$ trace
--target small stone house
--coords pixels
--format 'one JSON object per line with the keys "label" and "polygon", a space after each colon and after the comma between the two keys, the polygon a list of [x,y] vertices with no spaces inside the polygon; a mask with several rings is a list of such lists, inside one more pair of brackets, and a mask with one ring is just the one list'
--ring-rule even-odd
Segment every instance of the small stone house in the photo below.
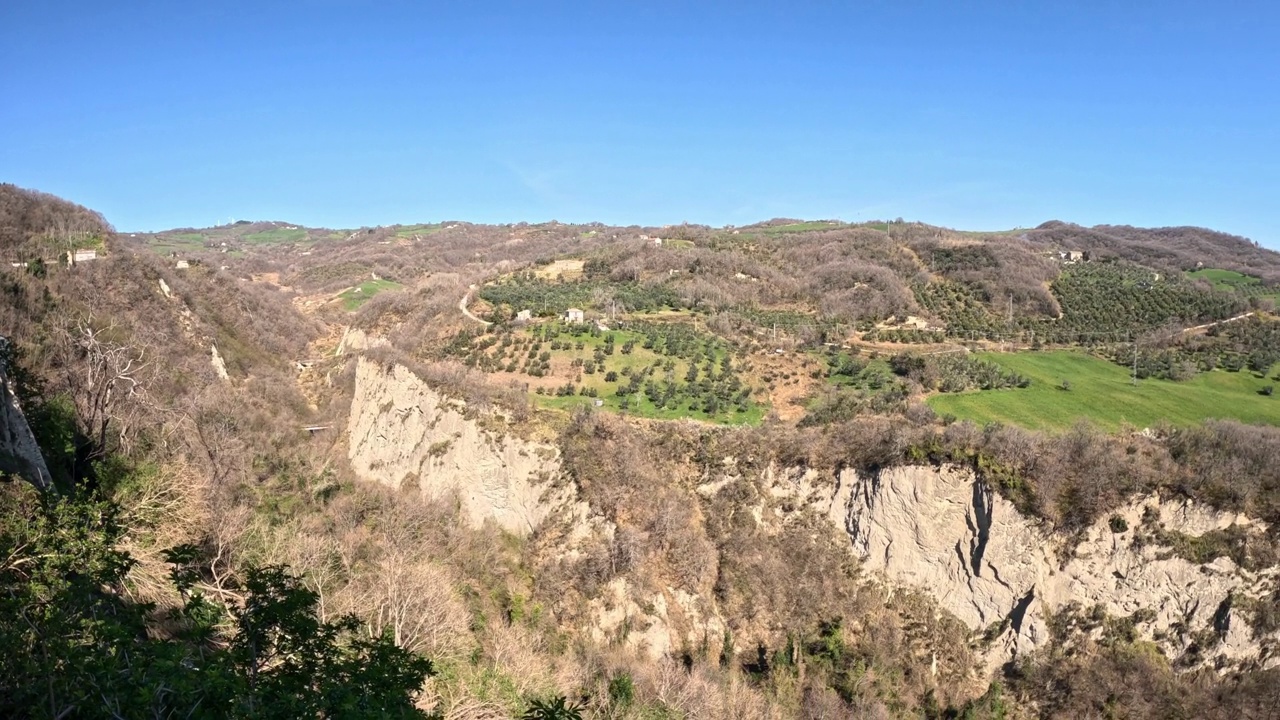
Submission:
{"label": "small stone house", "polygon": [[531,310],[525,309],[517,312],[516,319],[519,322],[527,322],[531,321],[532,317]]}
{"label": "small stone house", "polygon": [[584,322],[584,314],[583,310],[576,308],[569,308],[565,314],[565,321],[569,323],[580,323]]}
{"label": "small stone house", "polygon": [[84,262],[92,261],[98,259],[96,249],[76,249],[72,251],[68,251],[67,256],[68,264],[72,265]]}

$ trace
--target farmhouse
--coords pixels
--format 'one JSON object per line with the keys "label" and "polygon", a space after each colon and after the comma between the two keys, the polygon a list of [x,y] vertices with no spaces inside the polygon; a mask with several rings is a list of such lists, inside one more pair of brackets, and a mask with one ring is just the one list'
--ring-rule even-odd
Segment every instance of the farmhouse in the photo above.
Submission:
{"label": "farmhouse", "polygon": [[517,311],[516,320],[519,322],[527,322],[531,321],[532,317],[531,310],[527,309]]}
{"label": "farmhouse", "polygon": [[82,262],[92,261],[97,259],[97,253],[95,249],[76,249],[67,253],[67,260],[68,264],[73,265]]}
{"label": "farmhouse", "polygon": [[584,314],[582,310],[577,308],[569,308],[565,314],[565,321],[569,323],[580,323],[584,322]]}

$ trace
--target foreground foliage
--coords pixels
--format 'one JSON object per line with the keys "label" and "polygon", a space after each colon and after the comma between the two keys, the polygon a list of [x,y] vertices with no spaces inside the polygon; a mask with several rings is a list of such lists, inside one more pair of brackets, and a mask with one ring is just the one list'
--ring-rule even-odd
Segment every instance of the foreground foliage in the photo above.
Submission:
{"label": "foreground foliage", "polygon": [[42,496],[23,484],[11,484],[0,493],[0,546],[6,549],[0,564],[0,715],[16,718],[100,717],[283,718],[314,717],[385,718],[422,717],[412,702],[432,669],[430,661],[399,648],[388,638],[357,635],[359,624],[353,617],[326,623],[315,618],[317,597],[281,566],[248,568],[237,600],[225,604],[205,598],[195,587],[200,575],[188,564],[198,552],[188,545],[169,552],[173,579],[185,602],[167,611],[126,599],[131,557],[116,547],[125,533],[114,504],[92,498]]}

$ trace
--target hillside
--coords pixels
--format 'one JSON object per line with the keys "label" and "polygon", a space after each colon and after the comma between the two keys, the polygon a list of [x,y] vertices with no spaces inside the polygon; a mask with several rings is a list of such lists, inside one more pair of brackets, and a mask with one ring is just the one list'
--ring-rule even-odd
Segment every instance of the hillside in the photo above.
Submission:
{"label": "hillside", "polygon": [[[1140,718],[1265,716],[1276,700],[1280,605],[1280,399],[1271,395],[1280,359],[1280,254],[1210,230],[1045,225],[1002,233],[964,232],[914,223],[775,220],[745,227],[434,223],[343,231],[254,222],[150,234],[120,234],[93,211],[7,184],[0,188],[5,386],[12,392],[1,442],[0,534],[8,555],[0,567],[0,708],[7,717],[59,716],[124,701],[132,713],[228,717],[290,707],[318,716],[518,717],[544,708],[577,706],[582,717]],[[38,444],[54,488],[40,492],[32,475],[28,437]],[[91,246],[95,256],[67,264],[59,254]]]}

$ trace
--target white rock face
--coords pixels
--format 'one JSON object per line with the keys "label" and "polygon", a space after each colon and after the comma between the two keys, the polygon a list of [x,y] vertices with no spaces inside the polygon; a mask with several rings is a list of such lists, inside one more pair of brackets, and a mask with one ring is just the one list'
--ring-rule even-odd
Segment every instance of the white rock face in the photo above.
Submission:
{"label": "white rock face", "polygon": [[[23,413],[4,368],[0,364],[0,471],[16,474],[25,478],[39,489],[47,490],[53,487],[53,482],[40,448]],[[0,337],[0,346],[8,341]]]}
{"label": "white rock face", "polygon": [[349,458],[357,475],[398,489],[406,482],[416,483],[426,497],[441,497],[457,492],[464,515],[476,527],[489,518],[513,533],[528,534],[554,510],[571,502],[570,490],[551,490],[549,481],[559,473],[558,450],[553,446],[530,443],[511,436],[497,437],[464,415],[465,403],[442,396],[401,365],[386,368],[361,357],[357,362],[355,386],[349,421]]}
{"label": "white rock face", "polygon": [[211,362],[214,369],[219,378],[223,380],[229,380],[229,376],[224,359],[221,356],[216,345],[211,345]]}
{"label": "white rock face", "polygon": [[369,335],[359,328],[352,328],[348,327],[344,331],[343,335],[335,352],[336,357],[357,352],[375,347],[385,346],[389,343],[383,338]]}
{"label": "white rock face", "polygon": [[1124,507],[1118,512],[1129,529],[1115,533],[1106,518],[1091,527],[1069,557],[1059,558],[1060,541],[1040,523],[1024,517],[1009,503],[977,480],[971,470],[955,467],[897,467],[870,474],[848,471],[841,474],[829,513],[847,532],[866,569],[882,573],[892,581],[929,590],[944,607],[976,631],[1008,623],[989,660],[994,665],[1043,645],[1049,639],[1045,615],[1075,603],[1086,611],[1099,605],[1112,617],[1127,617],[1141,611],[1136,627],[1172,657],[1180,656],[1192,643],[1191,635],[1208,630],[1219,639],[1208,655],[1220,661],[1259,660],[1270,665],[1269,648],[1274,639],[1254,640],[1247,616],[1236,608],[1232,596],[1257,597],[1270,590],[1275,580],[1274,568],[1254,575],[1223,556],[1203,566],[1172,555],[1168,548],[1152,544],[1135,546],[1133,538],[1145,515],[1159,518],[1167,529],[1195,537],[1236,524],[1260,529],[1261,523],[1202,507],[1147,498]]}

